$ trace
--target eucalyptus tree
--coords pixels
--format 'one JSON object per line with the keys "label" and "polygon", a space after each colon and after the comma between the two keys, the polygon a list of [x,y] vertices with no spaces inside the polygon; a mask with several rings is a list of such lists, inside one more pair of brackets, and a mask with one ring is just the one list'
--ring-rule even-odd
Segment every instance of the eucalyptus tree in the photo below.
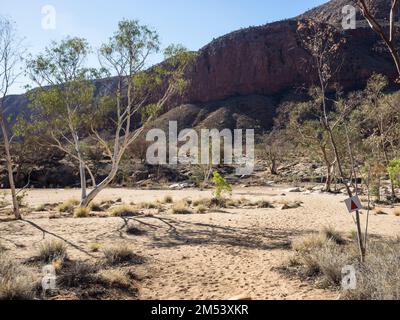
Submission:
{"label": "eucalyptus tree", "polygon": [[[134,143],[138,141],[146,127],[164,107],[169,104],[174,96],[182,94],[189,82],[185,79],[186,70],[192,64],[195,55],[179,45],[171,45],[164,50],[165,62],[147,70],[149,57],[160,50],[159,36],[155,31],[135,20],[123,20],[118,24],[118,29],[106,44],[102,45],[99,51],[99,59],[103,69],[107,70],[114,78],[113,85],[107,88],[97,113],[96,121],[92,122],[91,131],[106,154],[110,165],[106,176],[101,182],[96,182],[93,188],[86,197],[82,199],[81,206],[86,207],[94,200],[96,196],[112,182],[118,172],[121,161],[125,153],[130,146],[135,147]],[[104,130],[104,122],[113,124],[109,130]],[[157,92],[163,92],[158,97]]]}
{"label": "eucalyptus tree", "polygon": [[15,83],[21,73],[19,70],[19,65],[22,60],[23,50],[21,43],[21,41],[16,33],[16,29],[14,23],[4,18],[0,17],[0,123],[5,154],[7,173],[8,171],[8,179],[11,191],[11,195],[14,215],[16,219],[21,219],[21,218],[14,178],[14,166],[11,147],[12,138],[13,138],[9,131],[11,126],[9,109],[8,108],[6,96],[10,93],[10,89]]}
{"label": "eucalyptus tree", "polygon": [[28,93],[31,103],[32,115],[30,125],[30,134],[35,134],[45,138],[42,143],[61,150],[78,162],[82,202],[87,196],[87,183],[86,172],[90,175],[93,183],[94,176],[85,159],[81,141],[85,136],[95,108],[94,93],[95,89],[91,80],[97,75],[95,71],[86,67],[86,60],[90,52],[90,47],[86,40],[81,38],[67,38],[58,43],[54,42],[42,53],[28,61],[28,73],[31,79],[38,87]]}

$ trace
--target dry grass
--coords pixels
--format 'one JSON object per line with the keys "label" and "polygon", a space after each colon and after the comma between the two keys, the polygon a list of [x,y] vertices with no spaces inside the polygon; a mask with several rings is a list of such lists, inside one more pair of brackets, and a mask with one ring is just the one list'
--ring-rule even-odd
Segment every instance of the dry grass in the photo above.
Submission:
{"label": "dry grass", "polygon": [[131,286],[131,282],[129,277],[126,271],[118,269],[111,269],[109,270],[101,270],[98,274],[98,275],[103,282],[104,282],[109,286],[114,287],[118,287],[127,288]]}
{"label": "dry grass", "polygon": [[193,214],[193,213],[192,209],[188,206],[187,202],[183,201],[181,201],[176,203],[175,203],[172,208],[172,213],[175,214],[184,215],[189,214]]}
{"label": "dry grass", "polygon": [[341,233],[337,231],[331,226],[327,227],[325,227],[321,232],[322,235],[325,239],[330,240],[339,245],[344,245],[346,242]]}
{"label": "dry grass", "polygon": [[201,205],[196,208],[196,212],[199,214],[203,214],[207,213],[208,209],[208,208],[202,205]]}
{"label": "dry grass", "polygon": [[93,252],[99,252],[100,248],[101,250],[102,245],[98,243],[91,243],[89,246],[90,251]]}
{"label": "dry grass", "polygon": [[160,208],[160,204],[155,202],[142,202],[144,203],[140,203],[139,206],[140,209],[145,209],[149,210],[154,209],[158,209]]}
{"label": "dry grass", "polygon": [[162,202],[165,204],[171,204],[173,203],[173,199],[172,196],[168,195],[166,195],[163,200]]}
{"label": "dry grass", "polygon": [[73,214],[75,207],[79,205],[79,201],[74,199],[72,199],[58,205],[57,210],[62,213],[68,213]]}
{"label": "dry grass", "polygon": [[358,259],[358,249],[356,243],[345,241],[341,235],[330,228],[317,235],[315,234],[294,240],[292,244],[295,253],[290,259],[286,267],[290,270],[294,269],[298,275],[316,278],[321,286],[326,287],[340,288],[342,279],[342,269],[346,266],[350,265],[355,267],[357,274],[357,285],[355,290],[350,290],[342,291],[341,298],[352,300],[386,300],[391,299],[396,300],[400,299],[400,240],[374,240],[369,242],[367,255],[365,263],[361,265]]}
{"label": "dry grass", "polygon": [[134,253],[130,247],[125,244],[122,244],[104,249],[103,251],[105,262],[109,265],[116,265],[124,263],[132,262],[133,263],[139,264],[143,262],[143,259],[138,256]]}
{"label": "dry grass", "polygon": [[120,206],[111,210],[111,216],[116,217],[126,217],[137,216],[139,215],[136,209],[130,206]]}
{"label": "dry grass", "polygon": [[48,241],[40,245],[39,249],[38,260],[39,260],[45,263],[51,263],[56,260],[60,260],[62,261],[66,259],[67,255],[67,249],[66,245],[62,242],[53,240],[54,241]]}
{"label": "dry grass", "polygon": [[393,211],[394,215],[398,217],[400,217],[400,208],[395,208]]}
{"label": "dry grass", "polygon": [[69,265],[65,269],[59,278],[58,283],[62,286],[67,288],[76,287],[92,282],[94,279],[94,275],[97,271],[97,269],[94,265],[79,261],[78,262],[74,262]]}
{"label": "dry grass", "polygon": [[94,202],[92,202],[90,206],[90,210],[94,212],[103,212],[104,210],[103,206],[102,205],[102,204]]}
{"label": "dry grass", "polygon": [[342,298],[352,300],[400,300],[400,242],[396,240],[394,241],[382,241],[370,243],[365,265],[357,268],[357,289],[344,292]]}
{"label": "dry grass", "polygon": [[87,208],[79,207],[74,210],[74,217],[77,218],[86,218],[90,216],[90,212],[91,212],[89,208]]}
{"label": "dry grass", "polygon": [[33,299],[34,295],[34,290],[36,283],[33,277],[27,270],[19,264],[14,261],[4,252],[0,252],[0,300],[28,300]]}

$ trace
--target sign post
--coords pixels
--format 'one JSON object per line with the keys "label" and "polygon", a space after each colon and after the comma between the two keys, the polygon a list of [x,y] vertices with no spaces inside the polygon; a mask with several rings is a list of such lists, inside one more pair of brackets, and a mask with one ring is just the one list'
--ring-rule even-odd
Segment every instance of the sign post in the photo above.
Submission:
{"label": "sign post", "polygon": [[358,196],[355,196],[351,198],[345,200],[345,203],[350,214],[357,211],[363,209],[363,207],[360,200]]}

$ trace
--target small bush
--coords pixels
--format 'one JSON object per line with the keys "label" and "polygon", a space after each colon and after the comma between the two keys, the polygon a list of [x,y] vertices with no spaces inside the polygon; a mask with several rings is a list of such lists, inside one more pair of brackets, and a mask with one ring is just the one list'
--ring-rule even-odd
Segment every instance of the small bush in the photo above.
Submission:
{"label": "small bush", "polygon": [[175,214],[183,215],[192,214],[193,212],[187,204],[186,202],[182,201],[175,203],[172,209],[172,213]]}
{"label": "small bush", "polygon": [[74,217],[77,218],[86,218],[90,216],[90,209],[88,208],[79,207],[74,210]]}
{"label": "small bush", "polygon": [[72,214],[75,208],[75,207],[79,205],[79,201],[77,200],[72,199],[72,200],[67,201],[63,203],[59,204],[57,208],[59,212],[64,213],[68,213]]}
{"label": "small bush", "polygon": [[0,252],[0,300],[28,300],[33,299],[34,295],[34,288],[36,283],[32,275],[24,268],[19,264],[15,262],[7,255],[3,252]]}
{"label": "small bush", "polygon": [[129,206],[121,206],[113,209],[112,208],[111,215],[111,216],[116,217],[124,217],[137,216],[138,214],[138,213],[133,207]]}
{"label": "small bush", "polygon": [[48,241],[40,245],[38,259],[46,263],[51,263],[55,260],[64,260],[67,256],[67,248],[65,244],[63,242],[59,241]]}
{"label": "small bush", "polygon": [[120,245],[112,247],[106,248],[103,252],[106,263],[110,265],[116,265],[127,262],[132,262],[141,263],[142,259],[133,253],[133,252],[128,246],[123,244],[124,245]]}

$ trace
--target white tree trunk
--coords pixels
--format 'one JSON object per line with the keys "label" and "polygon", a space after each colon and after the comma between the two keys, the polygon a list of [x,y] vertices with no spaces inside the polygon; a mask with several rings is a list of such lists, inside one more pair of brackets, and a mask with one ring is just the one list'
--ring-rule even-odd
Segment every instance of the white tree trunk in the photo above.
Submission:
{"label": "white tree trunk", "polygon": [[20,220],[21,218],[17,196],[13,173],[12,163],[12,159],[10,150],[10,146],[8,134],[6,126],[3,117],[1,117],[1,121],[0,122],[3,136],[5,152],[6,159],[6,163],[8,175],[9,185],[10,185],[13,207],[13,212],[15,216],[16,219]]}

